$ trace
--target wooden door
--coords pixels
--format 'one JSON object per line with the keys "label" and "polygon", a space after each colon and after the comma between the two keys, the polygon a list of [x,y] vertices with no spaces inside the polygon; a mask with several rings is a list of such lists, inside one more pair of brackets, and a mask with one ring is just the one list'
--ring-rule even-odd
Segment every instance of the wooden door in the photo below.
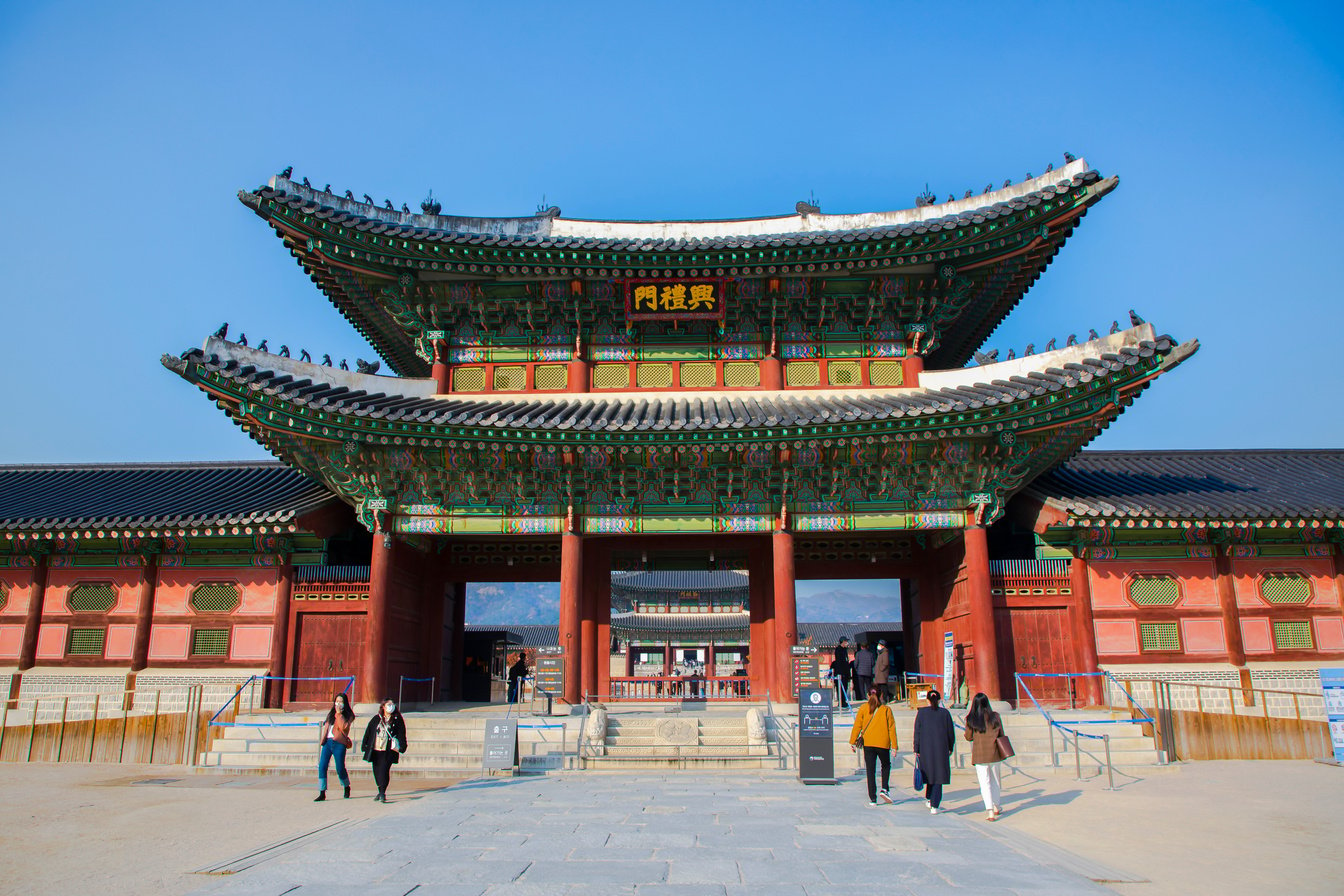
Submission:
{"label": "wooden door", "polygon": [[[1031,673],[1057,674],[1073,671],[1070,666],[1071,648],[1067,608],[1034,608],[996,608],[996,620],[1001,684],[1005,697],[1012,698],[1016,691],[1015,674],[1023,673],[1025,686],[1045,706],[1068,706],[1070,701],[1070,681],[1066,678],[1037,677]],[[1024,689],[1021,699],[1020,707],[1030,708],[1032,704]]]}
{"label": "wooden door", "polygon": [[315,680],[357,675],[362,663],[365,619],[364,615],[305,613],[298,615],[296,648],[295,679],[291,700],[297,703],[329,703],[333,696],[345,686],[343,681]]}

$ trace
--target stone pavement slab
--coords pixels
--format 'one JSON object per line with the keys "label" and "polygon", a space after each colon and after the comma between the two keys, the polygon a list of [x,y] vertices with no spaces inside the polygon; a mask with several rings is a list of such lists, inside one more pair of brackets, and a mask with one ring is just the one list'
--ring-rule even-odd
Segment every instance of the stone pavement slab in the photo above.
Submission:
{"label": "stone pavement slab", "polygon": [[930,816],[921,801],[912,799],[876,809],[867,807],[862,785],[806,786],[783,776],[741,774],[696,780],[635,774],[569,776],[475,781],[386,806],[386,814],[334,827],[226,878],[202,879],[201,894],[327,894],[334,880],[363,894],[473,896],[580,893],[673,896],[677,894],[848,894],[857,887],[889,893],[1105,893],[1109,891],[1081,875],[1025,854],[978,823],[949,814]]}

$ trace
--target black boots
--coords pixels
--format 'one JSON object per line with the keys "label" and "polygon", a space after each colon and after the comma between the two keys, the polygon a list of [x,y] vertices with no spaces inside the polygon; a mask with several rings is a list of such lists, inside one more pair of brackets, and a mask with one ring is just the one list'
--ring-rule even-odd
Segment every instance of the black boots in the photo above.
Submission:
{"label": "black boots", "polygon": [[386,802],[385,794],[382,792],[380,792],[374,796],[374,801],[382,802]]}
{"label": "black boots", "polygon": [[347,784],[344,788],[343,798],[349,799],[351,795],[351,787]]}
{"label": "black boots", "polygon": [[324,789],[323,791],[320,791],[314,801],[315,802],[325,801],[326,797],[326,793]]}

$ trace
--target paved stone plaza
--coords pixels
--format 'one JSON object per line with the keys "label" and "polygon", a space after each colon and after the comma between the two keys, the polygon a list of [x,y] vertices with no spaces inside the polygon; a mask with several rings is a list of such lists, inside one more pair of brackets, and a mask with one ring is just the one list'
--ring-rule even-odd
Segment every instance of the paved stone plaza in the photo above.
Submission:
{"label": "paved stone plaza", "polygon": [[322,893],[334,883],[359,886],[362,896],[513,894],[825,894],[867,891],[884,893],[1071,894],[1110,891],[1051,859],[1067,855],[1026,837],[1006,838],[973,815],[931,814],[912,792],[896,793],[896,805],[869,808],[861,782],[809,787],[780,775],[649,776],[622,775],[478,780],[389,807],[387,817],[339,824],[339,812],[327,814],[332,828],[264,852],[221,864],[214,873],[229,875],[208,884],[201,892],[228,894]]}

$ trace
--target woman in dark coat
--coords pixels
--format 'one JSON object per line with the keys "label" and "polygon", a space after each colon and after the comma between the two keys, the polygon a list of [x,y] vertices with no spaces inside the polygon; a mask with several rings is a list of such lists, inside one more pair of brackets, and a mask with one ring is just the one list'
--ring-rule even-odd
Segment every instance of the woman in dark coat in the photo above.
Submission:
{"label": "woman in dark coat", "polygon": [[930,690],[927,695],[929,705],[918,710],[915,721],[913,737],[916,764],[923,774],[926,784],[926,801],[932,814],[937,814],[941,803],[943,786],[950,782],[951,763],[950,758],[955,745],[955,730],[951,714],[939,706],[941,697],[938,691]]}
{"label": "woman in dark coat", "polygon": [[369,722],[362,741],[363,758],[371,764],[378,792],[374,800],[386,803],[386,792],[390,779],[390,767],[399,761],[399,754],[407,749],[406,729],[403,717],[397,709],[395,701],[388,699],[382,703],[379,713]]}

